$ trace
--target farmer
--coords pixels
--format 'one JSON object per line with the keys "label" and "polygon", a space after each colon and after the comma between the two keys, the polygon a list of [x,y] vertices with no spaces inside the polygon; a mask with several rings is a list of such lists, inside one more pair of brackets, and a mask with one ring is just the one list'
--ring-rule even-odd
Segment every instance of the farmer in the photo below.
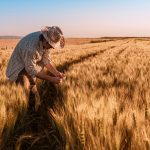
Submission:
{"label": "farmer", "polygon": [[[60,28],[56,26],[51,26],[53,27],[45,27],[40,31],[31,33],[20,40],[20,41],[15,48],[12,54],[7,67],[6,74],[6,75],[9,79],[11,81],[15,82],[16,84],[20,84],[24,86],[27,92],[27,93],[29,100],[29,105],[31,100],[31,95],[33,96],[34,94],[34,106],[35,110],[37,110],[41,103],[40,98],[40,96],[36,86],[36,78],[39,78],[44,80],[49,81],[55,84],[59,84],[65,76],[65,75],[57,70],[52,64],[50,56],[51,49],[58,48],[63,48],[65,44],[65,42],[63,34]],[[44,67],[46,67],[48,71],[52,73],[55,76],[50,76],[43,72]]]}

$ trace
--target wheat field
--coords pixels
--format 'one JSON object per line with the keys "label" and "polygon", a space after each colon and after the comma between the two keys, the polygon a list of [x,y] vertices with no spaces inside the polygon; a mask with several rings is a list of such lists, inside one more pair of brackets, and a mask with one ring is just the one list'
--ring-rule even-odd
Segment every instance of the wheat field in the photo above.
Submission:
{"label": "wheat field", "polygon": [[51,149],[58,150],[62,149],[69,150],[150,150],[150,77],[150,39],[146,38],[113,38],[105,40],[97,40],[86,43],[78,44],[69,44],[61,51],[52,50],[52,60],[58,69],[66,74],[67,78],[64,82],[58,85],[54,85],[46,81],[38,80],[37,82],[41,97],[42,105],[38,112],[30,114],[27,109],[28,103],[25,90],[21,87],[11,83],[6,80],[5,73],[6,65],[12,50],[1,50],[0,61],[0,144],[0,149],[5,150],[10,150],[14,149],[19,150],[36,150],[47,150]]}

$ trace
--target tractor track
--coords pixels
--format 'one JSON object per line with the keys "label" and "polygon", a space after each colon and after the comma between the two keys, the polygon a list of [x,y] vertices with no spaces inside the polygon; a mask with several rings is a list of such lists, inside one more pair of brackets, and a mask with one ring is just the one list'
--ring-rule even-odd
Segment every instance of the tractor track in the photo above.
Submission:
{"label": "tractor track", "polygon": [[[103,49],[102,50],[87,54],[87,55],[80,56],[80,57],[71,61],[67,62],[65,62],[61,65],[57,66],[57,68],[61,71],[65,72],[73,65],[79,64],[79,63],[87,61],[92,58],[96,56],[104,54],[109,51],[112,51],[113,53],[113,49],[117,48],[115,47],[118,47],[118,46],[111,46],[110,47]],[[119,45],[119,50],[119,52],[115,55],[117,55],[116,57],[122,53],[124,52],[127,47],[125,47],[122,51],[122,47],[120,50],[120,46],[122,46],[128,43],[129,42],[126,42]]]}

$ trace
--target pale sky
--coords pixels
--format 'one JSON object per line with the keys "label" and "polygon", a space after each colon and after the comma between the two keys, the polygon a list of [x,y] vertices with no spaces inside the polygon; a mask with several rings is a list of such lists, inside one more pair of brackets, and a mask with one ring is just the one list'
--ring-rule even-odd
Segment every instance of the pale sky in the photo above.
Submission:
{"label": "pale sky", "polygon": [[52,25],[60,26],[64,33],[65,37],[92,37],[115,36],[150,36],[150,0],[0,0],[0,35],[16,35],[23,36],[31,32],[38,31],[44,26],[54,26]]}

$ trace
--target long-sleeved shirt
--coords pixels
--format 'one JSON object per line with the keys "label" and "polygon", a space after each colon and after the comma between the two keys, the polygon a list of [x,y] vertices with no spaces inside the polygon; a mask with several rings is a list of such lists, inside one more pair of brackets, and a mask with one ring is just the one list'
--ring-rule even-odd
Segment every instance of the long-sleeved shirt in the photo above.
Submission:
{"label": "long-sleeved shirt", "polygon": [[12,81],[16,81],[18,76],[19,72],[24,68],[31,77],[36,77],[37,73],[41,71],[45,65],[51,62],[50,53],[50,49],[43,49],[43,47],[42,43],[39,39],[39,37],[41,34],[41,32],[40,31],[29,34],[20,40],[20,41],[15,48],[8,63],[7,69],[6,72],[6,76]]}

